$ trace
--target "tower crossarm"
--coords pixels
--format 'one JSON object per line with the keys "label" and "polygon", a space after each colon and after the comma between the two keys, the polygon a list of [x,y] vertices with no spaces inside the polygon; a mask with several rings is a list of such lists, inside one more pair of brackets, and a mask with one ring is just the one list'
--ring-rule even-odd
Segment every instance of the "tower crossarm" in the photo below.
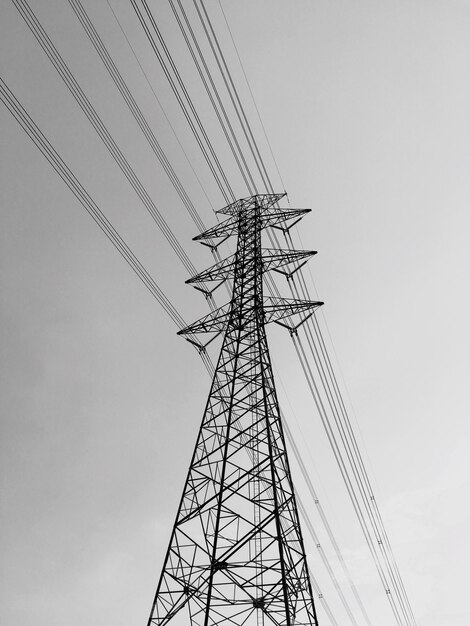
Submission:
{"label": "tower crossarm", "polygon": [[189,335],[199,333],[216,332],[220,332],[224,331],[228,323],[230,312],[230,305],[227,304],[213,311],[212,312],[181,330],[176,334],[181,335]]}
{"label": "tower crossarm", "polygon": [[325,303],[318,301],[308,301],[302,300],[268,297],[264,299],[264,314],[266,323],[274,322],[287,328],[293,332],[310,317],[318,307],[322,306]]}
{"label": "tower crossarm", "polygon": [[[265,297],[263,305],[264,323],[275,322],[288,328],[294,330],[324,302],[269,297]],[[186,327],[176,333],[179,335],[190,335],[199,333],[222,332],[226,330],[230,317],[230,304],[226,304]],[[302,320],[299,322],[296,316]]]}
{"label": "tower crossarm", "polygon": [[[296,251],[272,249],[262,249],[262,272],[274,270],[289,276],[296,272],[310,257],[316,254],[316,252],[303,250]],[[235,265],[235,254],[223,260],[185,281],[188,284],[195,284],[226,279],[234,277]]]}
{"label": "tower crossarm", "polygon": [[260,194],[237,200],[223,208],[219,210],[215,213],[237,216],[242,212],[245,212],[251,209],[260,209],[258,208],[266,209],[275,206],[283,198],[287,196],[286,192],[281,193]]}
{"label": "tower crossarm", "polygon": [[286,275],[287,276],[291,276],[296,272],[313,256],[317,254],[317,251],[295,250],[263,250],[263,254],[262,258],[263,264],[263,272],[273,270]]}
{"label": "tower crossarm", "polygon": [[[272,207],[258,209],[259,214],[260,226],[262,228],[272,227],[287,230],[290,228],[312,210],[308,209],[280,209]],[[220,239],[217,245],[232,235],[238,234],[239,226],[239,217],[235,215],[194,237],[193,240],[198,241]],[[287,226],[285,222],[291,222],[295,221]]]}

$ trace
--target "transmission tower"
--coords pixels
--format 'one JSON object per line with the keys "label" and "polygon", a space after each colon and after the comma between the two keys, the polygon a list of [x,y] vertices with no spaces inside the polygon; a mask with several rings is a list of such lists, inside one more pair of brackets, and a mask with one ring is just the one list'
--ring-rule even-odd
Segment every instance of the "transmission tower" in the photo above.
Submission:
{"label": "transmission tower", "polygon": [[[164,626],[187,604],[191,626],[233,625],[261,626],[272,623],[279,626],[317,626],[317,620],[276,392],[265,330],[265,323],[276,322],[294,331],[323,303],[268,297],[263,297],[263,272],[276,270],[289,277],[303,265],[314,252],[271,249],[261,249],[261,230],[270,227],[288,231],[308,210],[278,208],[278,202],[286,194],[267,194],[236,201],[218,212],[229,218],[194,238],[213,248],[232,235],[237,235],[237,253],[187,281],[208,294],[228,279],[233,285],[231,302],[179,332],[202,349],[217,335],[223,334],[223,340],[210,391],[148,623]],[[209,338],[204,343],[194,340],[199,332]]]}

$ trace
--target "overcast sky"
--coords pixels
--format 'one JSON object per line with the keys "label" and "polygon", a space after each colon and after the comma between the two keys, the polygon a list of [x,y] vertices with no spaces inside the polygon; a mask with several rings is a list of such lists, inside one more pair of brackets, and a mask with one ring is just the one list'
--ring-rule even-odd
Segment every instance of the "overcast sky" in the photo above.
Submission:
{"label": "overcast sky", "polygon": [[[357,421],[357,431],[418,625],[466,626],[470,621],[467,601],[470,511],[469,328],[470,6],[468,0],[222,1],[283,179],[278,176],[216,0],[206,1],[276,187],[288,190],[291,205],[314,209],[300,225],[296,245],[320,252],[309,264],[332,341],[331,354]],[[127,626],[146,622],[210,383],[200,359],[157,304],[3,106],[1,109],[1,237],[2,579],[1,624]],[[189,323],[208,311],[201,294],[183,283],[189,277],[10,2],[0,2],[1,76]],[[35,12],[199,271],[213,262],[207,249],[191,241],[197,231],[124,104],[67,2],[30,0]],[[278,328],[268,329],[282,405],[375,626],[395,623],[341,484],[289,338]],[[207,226],[224,203],[201,158],[127,0],[110,0],[209,198],[204,195],[105,0],[82,1]],[[209,110],[166,0],[151,3],[239,198],[247,194]],[[309,545],[310,564],[327,591],[328,582]],[[349,623],[337,607],[341,626]],[[319,608],[320,626],[328,623]]]}

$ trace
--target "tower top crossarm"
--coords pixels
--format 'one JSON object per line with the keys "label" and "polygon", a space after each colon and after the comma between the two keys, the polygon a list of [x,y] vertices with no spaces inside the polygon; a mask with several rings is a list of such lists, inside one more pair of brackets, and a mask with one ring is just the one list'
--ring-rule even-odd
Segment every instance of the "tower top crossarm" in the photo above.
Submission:
{"label": "tower top crossarm", "polygon": [[219,210],[215,213],[233,216],[238,216],[241,212],[248,211],[254,207],[267,209],[276,205],[283,198],[287,195],[285,192],[284,193],[262,194],[254,195],[243,199],[239,199]]}
{"label": "tower top crossarm", "polygon": [[242,217],[245,217],[256,210],[259,216],[261,228],[271,227],[280,229],[285,231],[290,229],[294,225],[306,214],[310,212],[310,209],[286,209],[277,207],[278,202],[287,194],[284,193],[280,194],[260,194],[243,199],[238,200],[216,212],[219,214],[229,215],[230,217],[222,222],[194,237],[193,240],[205,243],[205,240],[220,240],[215,245],[211,243],[212,247],[216,247],[230,236],[238,234],[239,225],[239,221]]}

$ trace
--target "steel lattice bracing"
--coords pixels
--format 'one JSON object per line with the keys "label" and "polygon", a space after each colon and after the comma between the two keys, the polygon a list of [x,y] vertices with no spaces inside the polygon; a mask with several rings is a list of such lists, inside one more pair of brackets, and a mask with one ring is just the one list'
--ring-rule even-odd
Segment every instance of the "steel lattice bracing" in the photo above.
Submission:
{"label": "steel lattice bracing", "polygon": [[[257,625],[273,623],[281,626],[316,625],[317,621],[276,393],[265,330],[266,317],[293,328],[322,303],[269,299],[268,305],[263,299],[263,271],[273,264],[273,251],[269,250],[264,261],[260,234],[266,225],[285,225],[292,219],[298,218],[298,212],[278,209],[274,206],[280,195],[264,195],[238,201],[222,211],[232,216],[218,227],[223,237],[228,232],[238,235],[237,250],[232,262],[224,264],[224,275],[233,279],[233,295],[229,305],[202,323],[193,324],[180,334],[192,334],[196,332],[225,332],[206,407],[148,624],[164,625],[187,604],[191,625],[206,626],[217,624]],[[295,255],[286,252],[291,263],[313,253]],[[197,237],[214,240],[214,228]]]}

